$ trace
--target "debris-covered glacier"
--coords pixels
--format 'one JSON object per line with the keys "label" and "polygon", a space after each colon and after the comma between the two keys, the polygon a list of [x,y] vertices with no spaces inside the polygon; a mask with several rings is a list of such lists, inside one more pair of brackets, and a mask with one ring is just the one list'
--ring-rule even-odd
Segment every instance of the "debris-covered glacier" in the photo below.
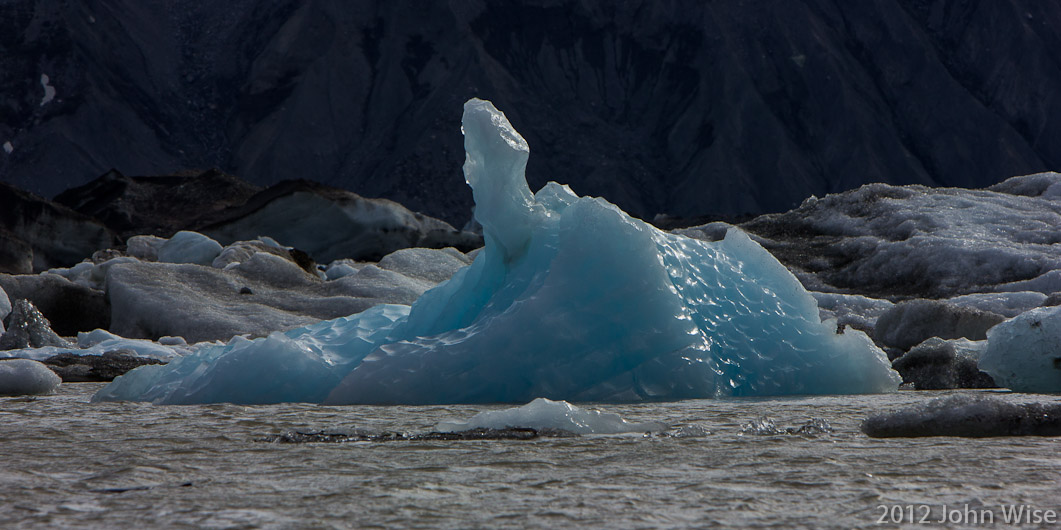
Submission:
{"label": "debris-covered glacier", "polygon": [[816,302],[787,269],[740,230],[729,230],[719,242],[699,241],[660,231],[631,217],[603,199],[576,196],[568,187],[552,183],[532,195],[523,176],[530,151],[525,141],[488,101],[472,100],[465,104],[463,123],[467,156],[464,171],[476,201],[476,219],[482,224],[486,245],[473,262],[408,306],[390,305],[254,340],[235,338],[226,345],[205,347],[168,365],[141,367],[116,380],[97,394],[95,400],[146,400],[164,403],[237,402],[414,403],[527,402],[537,397],[578,401],[629,401],[753,395],[884,392],[896,389],[900,380],[882,351],[861,331],[838,332],[835,322],[821,322]]}

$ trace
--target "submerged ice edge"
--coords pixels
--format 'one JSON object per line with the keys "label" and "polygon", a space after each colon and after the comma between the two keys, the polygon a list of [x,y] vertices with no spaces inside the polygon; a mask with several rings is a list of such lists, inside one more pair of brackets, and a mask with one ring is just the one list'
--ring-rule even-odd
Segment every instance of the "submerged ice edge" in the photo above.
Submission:
{"label": "submerged ice edge", "polygon": [[538,397],[576,401],[638,401],[748,395],[887,392],[900,384],[884,353],[858,330],[837,335],[835,322],[820,322],[816,301],[775,258],[738,229],[730,230],[720,242],[706,242],[661,232],[601,199],[576,196],[568,187],[552,183],[532,195],[523,176],[530,150],[505,117],[486,100],[467,101],[462,125],[467,155],[464,171],[476,201],[476,218],[483,227],[486,245],[471,264],[420,297],[411,307],[386,306],[255,340],[233,339],[228,345],[205,348],[165,366],[135,369],[98,392],[95,400],[141,400],[169,403],[309,401],[331,403],[424,404],[490,402],[526,403]]}

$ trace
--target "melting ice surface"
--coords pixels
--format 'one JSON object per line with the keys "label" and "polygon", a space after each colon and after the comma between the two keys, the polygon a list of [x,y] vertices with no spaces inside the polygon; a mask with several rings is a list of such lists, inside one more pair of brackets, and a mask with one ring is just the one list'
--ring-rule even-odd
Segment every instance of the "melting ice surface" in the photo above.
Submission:
{"label": "melting ice surface", "polygon": [[624,420],[618,414],[580,408],[564,401],[554,401],[543,398],[538,398],[525,405],[502,410],[488,411],[477,414],[465,422],[459,421],[442,421],[435,427],[438,432],[457,432],[479,428],[496,429],[504,429],[508,427],[562,430],[578,434],[608,434],[657,432],[666,429],[664,425],[653,422],[634,423]]}
{"label": "melting ice surface", "polygon": [[722,241],[705,242],[663,232],[629,216],[603,199],[576,196],[567,186],[550,183],[533,195],[523,177],[530,149],[503,114],[486,101],[474,99],[465,104],[462,126],[467,154],[464,171],[476,203],[476,218],[483,227],[486,244],[473,263],[419,298],[412,306],[380,306],[358,314],[252,340],[236,338],[226,345],[207,347],[164,366],[139,367],[98,392],[94,400],[141,400],[168,403],[234,402],[239,403],[306,402],[401,404],[527,402],[538,397],[576,401],[632,401],[756,395],[883,392],[895,390],[901,380],[866,334],[852,330],[837,335],[835,322],[820,322],[816,302],[785,267],[738,229],[730,230]]}

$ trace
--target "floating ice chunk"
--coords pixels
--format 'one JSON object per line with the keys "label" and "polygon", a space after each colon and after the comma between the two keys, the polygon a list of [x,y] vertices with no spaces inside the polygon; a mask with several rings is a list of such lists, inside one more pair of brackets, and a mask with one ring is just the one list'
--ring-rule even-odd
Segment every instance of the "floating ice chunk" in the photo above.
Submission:
{"label": "floating ice chunk", "polygon": [[159,338],[157,342],[162,345],[171,346],[187,346],[187,341],[182,337],[168,336],[164,336]]}
{"label": "floating ice chunk", "polygon": [[894,412],[869,416],[861,425],[861,431],[872,437],[915,437],[938,436],[983,437],[1032,435],[1039,436],[1061,436],[1061,404],[1013,404],[994,397],[979,395],[955,395],[932,400],[926,403]]}
{"label": "floating ice chunk", "polygon": [[1061,306],[1036,308],[998,325],[987,331],[988,342],[987,349],[981,357],[978,365],[981,370],[991,375],[995,382],[1001,386],[1020,392],[1061,393]]}
{"label": "floating ice chunk", "polygon": [[966,339],[954,339],[946,340],[936,337],[931,337],[893,361],[892,365],[903,377],[905,383],[912,383],[917,390],[929,390],[963,388],[996,388],[997,384],[986,374],[979,370],[977,363],[987,345],[985,341],[970,341]]}
{"label": "floating ice chunk", "polygon": [[[740,230],[730,230],[720,242],[703,242],[664,232],[631,217],[602,199],[579,197],[566,187],[552,183],[533,196],[524,177],[529,148],[505,117],[488,102],[474,99],[465,104],[466,180],[471,184],[486,245],[471,264],[417,299],[407,313],[380,320],[380,312],[368,312],[253,341],[240,340],[184,358],[174,365],[136,369],[103,390],[96,398],[149,400],[169,403],[315,401],[330,403],[428,403],[527,402],[538,397],[579,401],[638,401],[744,395],[883,392],[895,390],[900,381],[881,350],[861,331],[836,334],[836,321],[821,322],[816,301],[787,269]],[[368,265],[341,283],[388,271]],[[323,350],[312,345],[321,341],[332,344]]]}
{"label": "floating ice chunk", "polygon": [[28,395],[47,394],[55,391],[61,382],[61,378],[41,362],[25,359],[0,360],[0,395]]}
{"label": "floating ice chunk", "polygon": [[199,345],[188,346],[182,339],[179,343],[172,341],[165,343],[163,341],[155,342],[149,340],[124,338],[101,329],[90,332],[79,332],[77,339],[77,346],[48,346],[0,351],[0,358],[19,358],[43,361],[60,354],[69,354],[82,356],[89,355],[98,356],[108,352],[119,352],[141,358],[156,359],[167,362],[195,351]]}
{"label": "floating ice chunk", "polygon": [[612,434],[636,432],[658,432],[664,430],[667,426],[654,422],[631,423],[623,419],[617,414],[580,408],[565,401],[554,401],[543,398],[538,398],[523,406],[501,410],[481,412],[466,421],[442,421],[435,427],[438,432],[456,432],[479,428],[496,429],[514,428],[551,429],[561,430],[579,434]]}
{"label": "floating ice chunk", "polygon": [[834,430],[826,420],[819,418],[811,418],[803,424],[797,427],[791,427],[783,428],[779,427],[768,417],[762,416],[746,424],[742,424],[739,435],[756,435],[760,436],[791,435],[814,436],[832,433]]}
{"label": "floating ice chunk", "polygon": [[8,141],[3,144],[3,149],[7,155],[13,153],[14,149],[13,144],[9,141]]}
{"label": "floating ice chunk", "polygon": [[[564,186],[547,186],[536,196],[529,193],[523,173],[528,155],[523,142],[508,141],[516,134],[502,114],[487,102],[472,100],[465,105],[466,175],[477,203],[475,214],[483,228],[486,245],[473,264],[417,300],[407,321],[396,330],[396,340],[377,349],[330,394],[328,403],[365,403],[524,402],[535,397],[584,401],[629,401],[739,395],[882,392],[896,389],[900,378],[887,363],[886,355],[859,331],[836,335],[836,322],[822,323],[814,299],[781,264],[740,230],[730,230],[720,242],[705,242],[663,232],[630,217],[602,199],[579,197]],[[440,378],[461,384],[439,384]]]}
{"label": "floating ice chunk", "polygon": [[217,241],[196,232],[186,231],[180,231],[158,248],[158,261],[169,263],[192,263],[201,265],[210,266],[215,258],[221,253],[222,247]]}
{"label": "floating ice chunk", "polygon": [[77,332],[77,346],[81,348],[87,348],[108,340],[118,340],[122,338],[108,331],[101,329],[97,329],[89,332]]}

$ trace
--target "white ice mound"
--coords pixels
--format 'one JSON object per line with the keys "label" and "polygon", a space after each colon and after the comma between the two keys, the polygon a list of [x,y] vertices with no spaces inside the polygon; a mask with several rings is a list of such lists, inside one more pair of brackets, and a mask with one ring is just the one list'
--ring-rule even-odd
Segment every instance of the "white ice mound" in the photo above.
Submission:
{"label": "white ice mound", "polygon": [[987,331],[988,345],[978,364],[979,369],[989,374],[998,385],[1020,392],[1049,393],[1061,393],[1061,306],[1036,308],[995,326]]}
{"label": "white ice mound", "polygon": [[8,360],[0,360],[0,395],[30,395],[47,394],[55,391],[61,382],[60,377],[42,363],[33,360],[23,359],[10,359]]}
{"label": "white ice mound", "polygon": [[157,258],[160,262],[171,263],[192,263],[207,266],[211,265],[214,260],[222,252],[222,246],[216,241],[200,233],[188,231],[180,231],[158,248]]}
{"label": "white ice mound", "polygon": [[465,422],[457,421],[442,421],[436,427],[437,432],[457,432],[480,428],[495,429],[516,428],[549,429],[562,430],[578,434],[607,434],[657,432],[666,429],[664,425],[654,422],[631,423],[625,420],[617,414],[580,408],[565,401],[554,401],[543,398],[538,398],[527,404],[514,408],[478,413]]}
{"label": "white ice mound", "polygon": [[[705,242],[663,232],[629,216],[603,199],[579,197],[566,187],[552,182],[532,195],[523,176],[529,153],[527,143],[489,102],[474,99],[465,104],[463,127],[467,157],[464,169],[476,202],[476,218],[482,226],[486,245],[471,264],[419,298],[404,316],[391,309],[392,322],[379,323],[380,313],[371,311],[254,341],[240,340],[163,366],[136,369],[99,392],[97,399],[153,400],[167,403],[317,401],[332,403],[427,403],[526,402],[538,397],[579,401],[640,401],[743,395],[886,392],[896,389],[900,381],[883,352],[859,331],[837,334],[835,322],[821,323],[816,302],[785,267],[739,230],[731,230],[722,241]],[[338,346],[317,347],[321,339]]]}

